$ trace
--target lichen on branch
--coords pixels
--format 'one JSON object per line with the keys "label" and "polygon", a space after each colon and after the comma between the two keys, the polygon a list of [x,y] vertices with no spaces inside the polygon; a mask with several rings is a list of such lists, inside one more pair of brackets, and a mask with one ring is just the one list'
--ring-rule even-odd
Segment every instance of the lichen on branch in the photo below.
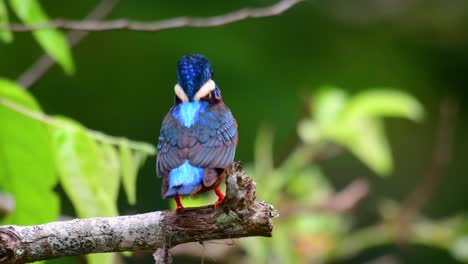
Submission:
{"label": "lichen on branch", "polygon": [[146,250],[168,249],[177,245],[189,242],[228,238],[236,238],[252,236],[271,236],[273,227],[272,218],[277,216],[277,212],[272,206],[265,203],[256,201],[255,190],[255,184],[251,178],[246,175],[239,163],[234,163],[226,180],[227,191],[225,201],[216,209],[212,206],[208,206],[193,208],[186,208],[177,213],[172,211],[161,211],[135,215],[101,218],[77,219],[69,221],[55,222],[34,226],[0,226],[0,264],[13,263],[23,263],[56,258],[94,253]]}

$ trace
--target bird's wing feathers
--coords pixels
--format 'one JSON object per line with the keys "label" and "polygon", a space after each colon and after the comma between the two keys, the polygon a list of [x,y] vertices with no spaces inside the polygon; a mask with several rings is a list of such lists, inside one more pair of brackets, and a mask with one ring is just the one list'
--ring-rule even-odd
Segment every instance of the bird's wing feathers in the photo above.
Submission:
{"label": "bird's wing feathers", "polygon": [[159,140],[158,148],[157,169],[158,176],[168,175],[171,169],[176,168],[188,159],[193,166],[208,168],[227,168],[233,161],[238,138],[237,129],[237,124],[229,109],[222,102],[211,106],[205,111],[200,112],[198,119],[190,128],[184,126],[169,112],[164,119]]}

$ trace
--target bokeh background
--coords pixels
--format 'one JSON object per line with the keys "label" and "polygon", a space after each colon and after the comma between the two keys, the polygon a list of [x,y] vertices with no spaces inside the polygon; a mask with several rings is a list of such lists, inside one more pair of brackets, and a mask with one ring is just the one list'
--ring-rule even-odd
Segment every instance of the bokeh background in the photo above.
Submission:
{"label": "bokeh background", "polygon": [[[465,152],[468,146],[467,131],[468,40],[468,2],[463,0],[309,0],[299,4],[280,16],[248,20],[213,28],[183,28],[158,32],[136,32],[124,30],[93,33],[72,50],[77,73],[68,77],[56,65],[29,90],[38,99],[46,113],[66,115],[79,121],[87,127],[110,134],[156,144],[161,122],[173,102],[173,86],[176,81],[176,62],[186,53],[202,53],[212,61],[216,81],[222,91],[224,100],[238,120],[240,137],[236,158],[249,164],[253,159],[253,146],[259,127],[266,126],[274,131],[274,151],[280,160],[281,153],[297,140],[296,127],[305,97],[313,96],[317,88],[325,84],[337,85],[352,94],[365,89],[387,87],[403,90],[415,96],[426,109],[426,118],[421,124],[393,118],[385,121],[395,163],[391,177],[379,178],[351,154],[345,152],[332,159],[321,162],[324,172],[338,190],[357,177],[363,177],[371,183],[371,193],[356,212],[355,226],[365,225],[377,219],[376,205],[383,196],[400,202],[415,188],[430,160],[435,138],[439,105],[443,97],[451,96],[459,105],[452,157],[443,180],[423,210],[424,214],[434,219],[466,212],[468,200],[467,162]],[[212,16],[245,7],[268,6],[275,1],[185,1],[121,0],[108,18],[124,18],[149,21],[181,16]],[[367,250],[342,263],[365,263],[383,255],[392,255],[400,263],[460,263],[447,252],[430,247],[390,245]],[[28,33],[16,33],[13,45],[0,44],[0,76],[16,80],[43,52]],[[136,206],[129,206],[123,198],[119,206],[122,214],[153,211],[168,208],[168,203],[160,198],[160,181],[155,174],[155,159],[151,158],[139,173]],[[97,4],[90,0],[70,1],[45,0],[41,2],[50,16],[80,20]],[[63,195],[63,214],[74,215],[70,203]]]}

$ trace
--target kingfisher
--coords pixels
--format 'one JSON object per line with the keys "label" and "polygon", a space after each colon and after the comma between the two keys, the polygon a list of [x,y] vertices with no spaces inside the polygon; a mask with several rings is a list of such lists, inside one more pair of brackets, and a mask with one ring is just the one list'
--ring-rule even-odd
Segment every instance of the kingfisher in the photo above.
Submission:
{"label": "kingfisher", "polygon": [[174,88],[175,93],[174,104],[164,118],[161,128],[157,146],[158,150],[156,170],[158,176],[162,178],[162,189],[161,193],[164,199],[171,197],[175,198],[178,212],[184,208],[180,200],[180,196],[194,195],[212,190],[216,193],[218,199],[214,205],[215,209],[223,200],[225,195],[220,191],[219,186],[233,161],[238,141],[237,123],[230,110],[224,103],[221,96],[221,91],[213,79],[213,73],[211,65],[207,58],[199,54],[192,54],[181,57],[177,65],[177,82]]}

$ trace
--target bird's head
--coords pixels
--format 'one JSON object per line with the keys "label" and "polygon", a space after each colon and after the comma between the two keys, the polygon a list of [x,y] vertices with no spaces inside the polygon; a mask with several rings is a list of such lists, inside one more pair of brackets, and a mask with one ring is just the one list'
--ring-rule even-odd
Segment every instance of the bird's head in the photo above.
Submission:
{"label": "bird's head", "polygon": [[175,92],[178,98],[181,102],[193,101],[197,101],[203,98],[210,97],[213,93],[217,94],[220,93],[212,79],[212,71],[210,62],[203,55],[195,54],[191,54],[182,57],[179,61],[177,66],[178,74],[178,82],[175,87]]}

